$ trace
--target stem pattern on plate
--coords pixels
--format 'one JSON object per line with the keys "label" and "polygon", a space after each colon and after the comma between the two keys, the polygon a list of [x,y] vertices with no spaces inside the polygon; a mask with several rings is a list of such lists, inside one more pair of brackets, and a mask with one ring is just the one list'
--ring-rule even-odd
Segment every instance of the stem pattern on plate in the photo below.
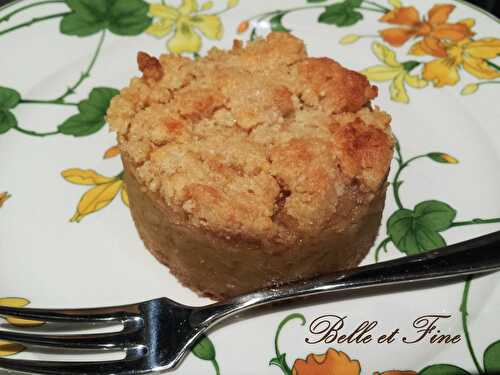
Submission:
{"label": "stem pattern on plate", "polygon": [[0,23],[8,21],[11,17],[26,10],[31,8],[36,7],[47,4],[51,4],[58,3],[65,4],[65,0],[44,0],[46,1],[42,1],[26,5],[19,8],[1,17],[0,18]]}
{"label": "stem pattern on plate", "polygon": [[[79,102],[72,102],[66,101],[67,97],[75,93],[82,83],[90,77],[91,72],[95,65],[102,48],[105,39],[106,31],[102,30],[95,50],[88,65],[75,83],[68,87],[64,93],[56,98],[52,99],[42,99],[22,98],[18,92],[10,88],[0,87],[1,92],[9,105],[5,111],[9,112],[0,119],[0,135],[11,129],[27,136],[40,137],[47,137],[61,134],[65,135],[84,136],[92,134],[101,129],[105,122],[105,111],[101,113],[102,117],[96,117],[96,110],[101,112],[103,108],[107,108],[111,99],[114,95],[118,94],[118,90],[102,87],[93,89],[90,93],[88,98]],[[19,105],[48,105],[78,107],[79,114],[73,115],[65,121],[54,131],[42,132],[27,129],[17,123],[17,121],[12,110]],[[81,102],[89,105],[80,106]]]}
{"label": "stem pattern on plate", "polygon": [[471,225],[484,224],[500,223],[500,218],[497,218],[485,219],[476,218],[468,221],[457,222],[453,222],[451,226],[454,227]]}
{"label": "stem pattern on plate", "polygon": [[396,142],[396,149],[397,155],[396,160],[398,164],[398,168],[394,176],[392,183],[393,193],[395,202],[398,208],[400,209],[404,208],[400,196],[400,188],[403,183],[400,179],[402,171],[405,169],[414,161],[421,158],[427,157],[427,154],[419,155],[415,156],[406,161],[404,161],[402,154],[400,150],[399,142]]}
{"label": "stem pattern on plate", "polygon": [[467,346],[470,355],[479,374],[484,373],[475,354],[469,332],[467,321],[468,315],[469,315],[467,306],[468,302],[469,293],[471,282],[473,278],[472,276],[469,276],[465,282],[463,291],[462,296],[462,301],[459,309],[461,314],[462,325]]}
{"label": "stem pattern on plate", "polygon": [[363,0],[357,1],[345,0],[341,2],[336,1],[318,4],[299,6],[266,12],[254,15],[242,22],[238,28],[239,34],[245,31],[252,20],[256,25],[253,26],[250,33],[250,40],[254,40],[257,36],[257,25],[263,21],[268,21],[272,31],[287,32],[291,31],[283,25],[282,20],[286,15],[298,12],[311,10],[322,9],[323,11],[318,18],[318,22],[330,25],[335,25],[339,27],[351,26],[363,19],[362,11],[381,14],[385,14],[391,10],[373,1]]}
{"label": "stem pattern on plate", "polygon": [[87,79],[90,77],[91,70],[92,70],[96,62],[102,48],[103,43],[105,38],[106,32],[104,29],[101,33],[98,43],[90,62],[86,70],[82,72],[79,78],[76,83],[69,87],[67,89],[62,95],[57,98],[51,101],[57,103],[62,103],[66,97],[75,93],[77,88]]}
{"label": "stem pattern on plate", "polygon": [[51,100],[35,99],[21,99],[19,103],[20,104],[43,104],[52,105],[73,106],[78,106],[78,103],[74,102],[56,101],[55,99]]}
{"label": "stem pattern on plate", "polygon": [[0,31],[0,35],[3,35],[19,29],[21,28],[28,27],[36,23],[37,23],[48,20],[57,18],[61,18],[67,15],[71,14],[71,12],[62,12],[60,13],[54,14],[46,16],[40,17],[36,17],[30,20],[25,22]]}
{"label": "stem pattern on plate", "polygon": [[55,131],[45,132],[38,132],[26,129],[23,128],[18,125],[17,125],[13,127],[13,129],[23,134],[36,137],[44,137],[56,135],[61,133],[57,130]]}
{"label": "stem pattern on plate", "polygon": [[279,324],[277,329],[275,333],[274,342],[275,357],[270,360],[269,365],[273,365],[279,367],[285,375],[292,375],[292,369],[288,365],[286,359],[286,353],[281,353],[279,347],[278,341],[282,330],[287,323],[294,319],[300,320],[301,326],[305,325],[306,321],[304,316],[299,313],[293,313],[284,318]]}
{"label": "stem pattern on plate", "polygon": [[220,370],[217,360],[214,358],[211,362],[213,365],[215,372],[216,375],[220,375]]}
{"label": "stem pattern on plate", "polygon": [[379,260],[379,254],[382,249],[383,249],[386,254],[388,252],[387,247],[387,246],[391,241],[392,240],[388,237],[385,238],[385,239],[380,242],[375,251],[375,262],[378,262]]}

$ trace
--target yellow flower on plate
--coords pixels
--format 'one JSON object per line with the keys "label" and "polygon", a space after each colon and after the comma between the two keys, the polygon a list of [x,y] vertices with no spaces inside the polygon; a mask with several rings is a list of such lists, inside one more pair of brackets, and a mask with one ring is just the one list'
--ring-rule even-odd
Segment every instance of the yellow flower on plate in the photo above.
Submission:
{"label": "yellow flower on plate", "polygon": [[441,156],[444,161],[449,164],[458,164],[458,160],[452,156],[448,154],[442,154]]}
{"label": "yellow flower on plate", "polygon": [[475,93],[479,89],[479,85],[476,83],[470,83],[472,84],[467,84],[461,91],[461,95],[467,96],[465,95],[471,95]]}
{"label": "yellow flower on plate", "polygon": [[121,191],[121,198],[124,204],[128,207],[129,205],[129,201],[128,192],[126,186],[127,185],[123,185],[123,187]]}
{"label": "yellow flower on plate", "polygon": [[466,71],[475,77],[481,79],[493,79],[500,78],[500,71],[496,69],[488,63],[488,59],[493,59],[500,55],[500,39],[496,38],[484,38],[479,40],[465,39],[455,44],[451,44],[446,47],[446,57],[439,58],[425,64],[423,71],[423,78],[433,82],[436,87],[441,87],[447,85],[454,85],[460,80],[459,69],[462,67]]}
{"label": "yellow flower on plate", "polygon": [[208,1],[206,2],[201,5],[201,9],[204,10],[208,10],[212,8],[213,8],[214,3],[212,2],[214,1]]}
{"label": "yellow flower on plate", "polygon": [[77,206],[76,212],[70,220],[72,222],[80,222],[86,216],[96,212],[109,205],[121,190],[122,201],[128,206],[128,195],[124,189],[124,185],[122,177],[122,173],[114,177],[109,177],[101,175],[93,170],[85,170],[77,168],[72,168],[62,172],[63,178],[72,183],[79,185],[93,186],[82,196]]}
{"label": "yellow flower on plate", "polygon": [[395,52],[377,41],[372,44],[372,50],[377,57],[383,64],[370,67],[361,72],[368,77],[367,78],[373,81],[391,81],[390,88],[391,99],[398,102],[404,103],[408,103],[409,99],[405,85],[407,84],[412,87],[417,88],[424,88],[428,83],[417,75],[410,74],[411,71],[421,63],[414,61],[409,61],[401,63],[397,61]]}
{"label": "yellow flower on plate", "polygon": [[[13,297],[9,297],[7,298],[0,298],[0,306],[9,307],[13,307],[18,308],[27,306],[31,302],[25,298]],[[6,316],[5,318],[9,324],[19,327],[36,327],[41,325],[45,322],[39,321],[22,319],[10,316]]]}
{"label": "yellow flower on plate", "polygon": [[21,352],[26,348],[20,344],[7,341],[3,340],[0,340],[0,357],[4,357],[9,356],[20,353]]}
{"label": "yellow flower on plate", "polygon": [[403,5],[401,1],[399,0],[388,0],[388,2],[392,7],[396,9],[402,7]]}
{"label": "yellow flower on plate", "polygon": [[305,360],[301,359],[297,359],[293,365],[292,374],[295,375],[359,375],[361,370],[360,363],[356,360],[351,360],[348,355],[330,348],[325,354],[309,354]]}
{"label": "yellow flower on plate", "polygon": [[339,43],[342,45],[349,45],[354,43],[358,41],[361,37],[360,35],[354,34],[348,34],[346,35],[340,39]]}
{"label": "yellow flower on plate", "polygon": [[[167,43],[168,50],[174,53],[190,52],[193,53],[200,51],[202,40],[197,31],[201,32],[207,39],[217,40],[221,39],[223,35],[223,26],[218,14],[201,14],[200,9],[196,0],[183,0],[181,4],[178,8],[162,4],[151,4],[149,13],[155,19],[152,25],[145,32],[160,38],[172,33],[174,34]],[[228,2],[228,8],[236,5],[235,1]]]}
{"label": "yellow flower on plate", "polygon": [[[3,340],[0,340],[0,357],[4,357],[13,355],[22,352],[25,348],[23,345]],[[22,319],[10,316],[4,316],[8,323],[17,327],[36,327],[44,324],[44,322],[40,321]],[[0,298],[0,306],[9,307],[24,307],[30,303],[27,299],[15,297],[11,297],[7,298]]]}

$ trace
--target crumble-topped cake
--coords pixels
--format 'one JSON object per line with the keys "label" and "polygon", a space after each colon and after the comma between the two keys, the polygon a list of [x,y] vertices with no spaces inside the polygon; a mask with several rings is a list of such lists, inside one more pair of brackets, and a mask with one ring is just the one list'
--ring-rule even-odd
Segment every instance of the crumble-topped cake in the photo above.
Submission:
{"label": "crumble-topped cake", "polygon": [[237,40],[229,52],[213,48],[206,57],[195,60],[171,54],[162,55],[159,60],[144,53],[137,54],[142,77],[136,78],[114,98],[108,111],[108,122],[117,133],[124,166],[132,216],[146,246],[182,283],[203,295],[221,299],[280,283],[306,278],[357,265],[372,246],[379,228],[387,184],[386,180],[393,152],[393,140],[389,115],[369,105],[378,92],[363,75],[345,68],[329,58],[308,57],[302,41],[287,33],[272,33],[266,38],[244,45]]}

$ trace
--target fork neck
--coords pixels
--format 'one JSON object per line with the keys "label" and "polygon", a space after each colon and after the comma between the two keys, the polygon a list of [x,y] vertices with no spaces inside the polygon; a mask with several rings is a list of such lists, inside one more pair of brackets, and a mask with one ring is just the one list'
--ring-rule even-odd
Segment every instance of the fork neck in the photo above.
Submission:
{"label": "fork neck", "polygon": [[192,313],[190,319],[193,326],[199,325],[208,328],[216,324],[227,317],[235,315],[250,308],[268,303],[276,299],[276,296],[271,296],[267,291],[266,293],[258,292],[248,294],[225,301],[218,302],[197,308]]}

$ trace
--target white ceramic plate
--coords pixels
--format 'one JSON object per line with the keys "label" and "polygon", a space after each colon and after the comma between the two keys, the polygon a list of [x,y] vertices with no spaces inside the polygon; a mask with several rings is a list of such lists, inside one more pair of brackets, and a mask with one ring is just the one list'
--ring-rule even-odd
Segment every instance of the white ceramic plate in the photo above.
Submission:
{"label": "white ceramic plate", "polygon": [[[379,251],[380,261],[470,238],[500,229],[500,179],[499,80],[500,26],[496,19],[466,4],[452,0],[437,6],[430,0],[324,1],[319,0],[199,1],[155,0],[151,7],[140,0],[115,0],[109,12],[99,10],[105,0],[59,1],[21,1],[0,10],[0,193],[0,231],[0,303],[48,307],[87,307],[130,303],[165,296],[190,305],[208,304],[183,287],[143,247],[121,196],[121,165],[114,148],[115,138],[104,126],[104,112],[111,96],[137,74],[135,55],[140,49],[156,56],[170,49],[191,56],[215,46],[229,49],[235,37],[247,40],[270,31],[289,29],[305,41],[311,56],[330,56],[352,69],[363,70],[380,88],[376,104],[391,113],[404,161],[419,155],[399,175],[404,184],[396,184],[400,204],[391,185],[379,239],[364,263],[374,262],[377,244],[386,244],[388,252]],[[354,293],[357,298],[324,298],[243,316],[209,333],[213,347],[187,357],[176,372],[180,374],[367,374],[392,370],[420,372],[424,374],[455,374],[500,371],[500,337],[498,318],[500,311],[500,274],[457,283],[374,295]],[[341,343],[320,333],[329,323],[314,326],[313,322],[326,314],[332,328],[336,316],[347,317],[340,333],[349,334],[363,321],[376,322],[370,342]],[[415,343],[403,343],[421,336],[413,321],[424,315],[441,315],[433,332]],[[286,354],[287,366],[269,365],[276,356],[274,341],[279,324],[292,313],[300,314],[286,324],[279,336],[279,351]],[[417,203],[431,209],[438,223],[426,226],[410,216]],[[384,223],[402,206],[409,210],[406,231]],[[430,343],[430,337],[436,333],[459,337],[455,343]],[[95,111],[79,110],[76,104],[88,98]],[[392,343],[377,343],[378,338],[398,330]],[[23,352],[16,356],[37,359],[47,356],[46,352],[30,354]],[[401,166],[395,159],[390,178],[392,183]],[[0,353],[9,354],[6,346],[0,346]]]}

